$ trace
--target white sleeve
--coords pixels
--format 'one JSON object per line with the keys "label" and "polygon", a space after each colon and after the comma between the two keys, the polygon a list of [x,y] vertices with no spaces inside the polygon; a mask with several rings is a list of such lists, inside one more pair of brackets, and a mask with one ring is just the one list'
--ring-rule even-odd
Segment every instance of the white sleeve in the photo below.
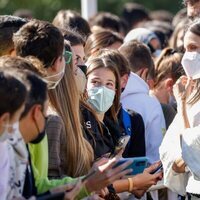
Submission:
{"label": "white sleeve", "polygon": [[7,143],[5,142],[0,142],[0,160],[1,158],[0,167],[0,178],[1,176],[0,181],[0,198],[1,200],[5,200],[7,195],[8,182],[9,176],[9,166],[10,168],[9,161],[8,152]]}
{"label": "white sleeve", "polygon": [[159,160],[159,148],[163,139],[163,136],[166,130],[164,118],[162,111],[162,109],[156,108],[157,109],[153,109],[150,113],[152,114],[148,117],[146,127],[146,132],[145,136],[146,136],[145,140],[146,144],[146,155],[149,159],[151,163],[155,163],[154,162]]}
{"label": "white sleeve", "polygon": [[182,130],[177,114],[174,120],[167,131],[165,136],[159,149],[160,154],[160,158],[162,162],[163,166],[164,178],[164,185],[173,191],[181,195],[185,195],[186,191],[186,187],[188,180],[188,173],[178,173],[174,172],[172,168],[173,162],[177,159],[182,157],[182,154],[180,140],[180,134]]}
{"label": "white sleeve", "polygon": [[195,179],[199,181],[200,179],[200,126],[197,126],[197,127],[185,129],[182,134],[182,156],[189,169],[193,175]]}

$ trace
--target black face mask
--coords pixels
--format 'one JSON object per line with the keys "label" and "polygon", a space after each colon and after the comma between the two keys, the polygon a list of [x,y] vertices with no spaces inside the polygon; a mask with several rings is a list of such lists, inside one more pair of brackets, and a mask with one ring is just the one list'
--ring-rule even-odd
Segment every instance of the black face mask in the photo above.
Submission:
{"label": "black face mask", "polygon": [[[45,136],[45,131],[47,122],[47,118],[45,116],[45,126],[43,131],[41,132],[39,132],[38,136],[33,140],[29,143],[33,144],[37,144],[41,142]],[[39,129],[38,128],[38,130],[39,130]]]}
{"label": "black face mask", "polygon": [[77,67],[78,67],[82,70],[85,75],[86,75],[87,70],[87,66],[85,65],[77,65]]}
{"label": "black face mask", "polygon": [[122,88],[121,91],[122,94],[123,92],[125,89],[126,88]]}

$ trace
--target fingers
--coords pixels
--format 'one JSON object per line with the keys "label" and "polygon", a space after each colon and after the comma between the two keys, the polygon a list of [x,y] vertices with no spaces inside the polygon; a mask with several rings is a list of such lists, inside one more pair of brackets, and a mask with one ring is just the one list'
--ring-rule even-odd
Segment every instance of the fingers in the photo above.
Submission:
{"label": "fingers", "polygon": [[96,168],[107,163],[109,159],[104,157],[100,159],[94,163],[92,168]]}
{"label": "fingers", "polygon": [[150,173],[156,169],[161,163],[161,161],[159,161],[151,165],[147,168],[143,171],[149,173]]}
{"label": "fingers", "polygon": [[54,193],[65,192],[67,190],[71,190],[74,186],[74,182],[73,184],[71,183],[68,184],[59,186],[55,188],[53,188],[49,191],[52,193]]}
{"label": "fingers", "polygon": [[[115,169],[112,169],[112,173],[113,175],[118,173],[122,171],[128,167],[128,166],[132,164],[133,161],[129,160],[130,161],[124,162],[124,163],[119,165],[119,166],[113,168]],[[132,169],[129,169],[130,172],[132,172]]]}
{"label": "fingers", "polygon": [[112,168],[119,160],[120,158],[116,156],[116,157],[113,158],[109,160],[108,159],[106,163],[98,167],[99,171],[103,172],[104,170],[108,170]]}
{"label": "fingers", "polygon": [[66,200],[70,199],[68,200],[74,199],[79,192],[82,186],[82,184],[81,180],[79,180],[70,191],[65,193],[65,195],[64,199]]}

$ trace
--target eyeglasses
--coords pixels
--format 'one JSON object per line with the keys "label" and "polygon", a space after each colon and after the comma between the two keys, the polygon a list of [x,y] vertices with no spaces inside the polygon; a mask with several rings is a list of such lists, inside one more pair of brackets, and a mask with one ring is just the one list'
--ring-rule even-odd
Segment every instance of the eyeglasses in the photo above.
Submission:
{"label": "eyeglasses", "polygon": [[65,58],[65,63],[68,64],[71,62],[72,58],[72,52],[68,51],[64,51],[63,54],[64,60]]}

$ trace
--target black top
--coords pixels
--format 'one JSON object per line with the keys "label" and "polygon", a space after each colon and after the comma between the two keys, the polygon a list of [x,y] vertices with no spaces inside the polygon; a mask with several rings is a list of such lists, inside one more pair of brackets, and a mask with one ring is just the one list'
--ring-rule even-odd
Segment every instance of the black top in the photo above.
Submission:
{"label": "black top", "polygon": [[[131,125],[131,136],[130,141],[126,147],[124,153],[123,152],[123,157],[139,157],[144,156],[146,155],[145,138],[145,132],[144,123],[142,117],[139,113],[129,110],[127,110],[130,117]],[[118,115],[118,118],[120,126],[120,131],[122,135],[124,135],[126,134],[125,127],[123,121],[122,112],[122,108],[121,108]]]}
{"label": "black top", "polygon": [[117,138],[113,135],[113,131],[111,131],[112,122],[106,117],[105,116],[104,123],[101,123],[102,129],[102,134],[99,125],[95,119],[93,115],[90,111],[85,108],[81,108],[82,114],[82,116],[84,120],[83,126],[84,132],[84,136],[91,145],[92,146],[94,151],[94,155],[95,159],[99,158],[108,153],[113,152],[117,141]]}
{"label": "black top", "polygon": [[[126,135],[126,134],[121,113],[122,111],[122,107],[118,115],[118,123],[117,123],[110,119],[108,115],[106,114],[103,121],[102,125],[102,129],[103,133],[101,133],[100,128],[92,113],[85,108],[82,107],[81,109],[82,113],[82,116],[84,120],[83,126],[85,139],[86,138],[88,140],[93,148],[94,152],[95,159],[96,159],[103,156],[104,154],[113,152],[119,138],[122,136]],[[123,157],[136,157],[145,156],[145,136],[144,125],[142,117],[138,113],[131,111],[129,111],[131,124],[131,128],[132,132],[129,144],[127,145],[125,150],[123,154]]]}
{"label": "black top", "polygon": [[24,187],[23,190],[23,195],[22,193],[23,197],[25,197],[27,199],[31,197],[32,196],[36,196],[37,194],[37,188],[35,186],[35,182],[32,168],[31,163],[30,156],[29,152],[28,145],[26,145],[28,152],[28,158],[29,162],[27,166],[25,177]]}

